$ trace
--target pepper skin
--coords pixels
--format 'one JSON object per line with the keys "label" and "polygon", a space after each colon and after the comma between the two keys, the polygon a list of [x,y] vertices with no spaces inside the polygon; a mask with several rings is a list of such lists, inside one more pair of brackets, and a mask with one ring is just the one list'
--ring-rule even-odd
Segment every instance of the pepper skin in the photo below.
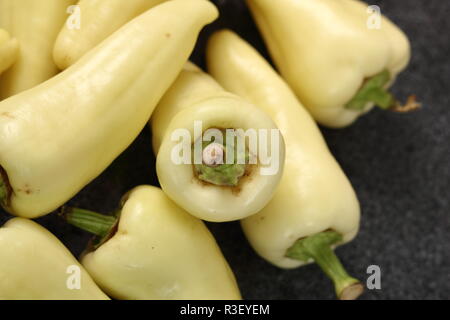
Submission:
{"label": "pepper skin", "polygon": [[75,0],[0,0],[0,27],[8,31],[11,35],[19,41],[20,45],[19,55],[16,62],[13,67],[3,74],[0,83],[0,100],[19,93],[35,86],[54,76],[59,71],[53,61],[52,54],[54,43],[59,32],[67,16],[66,11],[68,7],[76,2]]}
{"label": "pepper skin", "polygon": [[[65,213],[68,222],[88,230],[87,226],[93,227],[100,226],[96,233],[105,237],[95,251],[87,253],[82,259],[82,263],[101,288],[113,298],[129,300],[159,299],[190,300],[208,300],[225,299],[233,300],[241,298],[234,276],[213,237],[202,221],[195,218],[177,206],[158,188],[150,186],[141,186],[134,189],[124,197],[118,225],[114,226],[114,221],[109,220],[110,216],[104,216],[78,209],[70,209]],[[110,231],[103,232],[103,228]],[[106,223],[102,223],[103,217]]]}
{"label": "pepper skin", "polygon": [[167,0],[82,0],[77,4],[80,16],[80,24],[78,29],[66,24],[60,32],[55,44],[53,55],[56,65],[62,70],[66,69],[77,61],[85,54],[127,22],[151,8]]}
{"label": "pepper skin", "polygon": [[8,33],[4,30],[0,28],[0,74],[9,68],[15,62],[17,58],[18,48],[18,43],[16,39],[11,39]]}
{"label": "pepper skin", "polygon": [[151,9],[122,28],[81,59],[75,65],[39,86],[0,102],[0,202],[11,214],[31,218],[41,216],[58,208],[98,175],[124,150],[130,145],[148,121],[158,101],[176,78],[191,53],[201,28],[216,18],[218,13],[214,5],[205,0],[173,0]]}
{"label": "pepper skin", "polygon": [[[12,218],[0,230],[0,300],[110,300],[107,296],[100,290],[86,271],[59,240],[47,230],[31,220],[20,218]],[[69,267],[79,267],[80,285],[79,289],[69,287],[71,273]]]}
{"label": "pepper skin", "polygon": [[214,34],[209,41],[207,52],[208,69],[213,77],[229,91],[238,94],[258,106],[270,115],[283,134],[286,144],[286,157],[285,170],[277,192],[268,205],[257,214],[242,220],[242,226],[248,240],[259,255],[276,266],[283,268],[294,268],[315,260],[335,283],[336,291],[339,297],[343,299],[354,298],[361,293],[362,287],[357,280],[348,276],[331,249],[336,244],[348,242],[355,237],[359,229],[360,209],[358,200],[350,183],[340,167],[331,154],[316,124],[287,85],[261,56],[249,45],[232,32],[226,30]]}
{"label": "pepper skin", "polygon": [[[271,175],[262,175],[260,169],[265,166],[261,162],[246,175],[236,180],[236,185],[226,186],[216,183],[201,181],[200,176],[196,174],[192,164],[177,164],[172,161],[172,153],[179,142],[172,137],[173,132],[180,129],[187,130],[193,142],[201,138],[205,132],[194,132],[194,121],[202,121],[203,131],[212,128],[253,130],[264,129],[278,131],[275,125],[268,115],[237,96],[227,92],[208,75],[193,64],[188,63],[176,81],[160,102],[152,116],[151,123],[153,134],[153,145],[157,159],[156,166],[158,178],[164,192],[181,207],[193,215],[201,219],[214,222],[223,222],[241,219],[257,212],[265,206],[273,195],[281,178],[284,162],[284,143],[280,134],[277,141],[279,146],[278,151],[275,147],[273,159],[278,158],[279,168],[277,172]],[[262,147],[266,150],[270,150],[272,139],[268,138]],[[219,179],[224,177],[221,173]]]}
{"label": "pepper skin", "polygon": [[[402,109],[386,88],[392,85],[397,75],[408,65],[410,58],[410,44],[405,34],[385,17],[381,16],[381,29],[369,28],[368,23],[371,13],[367,4],[354,0],[246,0],[268,47],[272,57],[280,72],[316,121],[327,127],[338,128],[350,125],[360,116],[371,109],[375,103],[385,109],[391,108]],[[361,90],[365,83],[372,78],[384,73],[387,75],[386,79],[369,94],[361,100]]]}

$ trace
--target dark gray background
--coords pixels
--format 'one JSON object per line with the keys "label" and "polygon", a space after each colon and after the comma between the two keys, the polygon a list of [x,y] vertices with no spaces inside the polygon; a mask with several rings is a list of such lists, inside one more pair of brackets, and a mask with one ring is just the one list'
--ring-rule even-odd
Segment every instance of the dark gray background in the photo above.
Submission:
{"label": "dark gray background", "polygon": [[[362,206],[361,232],[355,241],[336,250],[350,274],[364,281],[367,277],[366,268],[372,264],[380,265],[382,272],[382,289],[364,293],[362,299],[450,299],[450,217],[449,213],[450,183],[450,167],[449,56],[450,5],[448,1],[436,0],[381,1],[370,2],[380,6],[383,12],[404,30],[411,40],[413,56],[410,66],[399,78],[393,90],[399,98],[415,92],[424,106],[419,112],[403,115],[375,110],[347,129],[339,130],[322,129],[332,151],[354,185]],[[315,264],[285,272],[270,265],[255,255],[243,236],[238,223],[208,224],[235,273],[244,297],[248,299],[334,299],[333,286]],[[121,195],[136,185],[145,184],[157,184],[149,130],[145,129],[132,146],[113,163],[111,167],[73,199],[70,204],[104,212],[113,211]],[[224,27],[232,28],[253,44],[267,56],[262,42],[242,0],[216,0],[222,14],[221,18],[202,33],[193,57],[194,61],[203,66],[204,44],[211,31]],[[37,220],[53,232],[78,256],[91,236],[68,225],[53,214]],[[0,223],[8,218],[6,214],[0,213]],[[180,263],[175,256],[174,263]]]}

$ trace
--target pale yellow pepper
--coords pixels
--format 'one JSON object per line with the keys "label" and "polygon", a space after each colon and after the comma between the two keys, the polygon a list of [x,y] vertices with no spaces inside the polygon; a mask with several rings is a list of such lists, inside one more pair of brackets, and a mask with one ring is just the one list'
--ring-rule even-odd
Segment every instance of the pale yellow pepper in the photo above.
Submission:
{"label": "pale yellow pepper", "polygon": [[357,0],[246,0],[268,47],[272,57],[280,72],[317,122],[329,127],[343,127],[351,124],[360,116],[371,109],[374,103],[385,109],[392,108],[405,111],[417,106],[411,98],[405,108],[398,107],[398,103],[386,89],[392,84],[399,73],[407,66],[410,59],[410,44],[405,34],[389,20],[367,4]]}
{"label": "pale yellow pepper", "polygon": [[[217,82],[195,65],[188,63],[176,81],[161,100],[152,116],[151,123],[153,134],[153,147],[157,156],[156,167],[159,181],[164,192],[181,207],[198,218],[209,221],[220,222],[238,220],[256,213],[264,207],[272,197],[281,178],[284,164],[284,141],[273,121],[262,111],[235,95],[225,91]],[[267,131],[268,139],[264,140],[258,135],[259,150],[257,164],[238,164],[236,160],[231,167],[226,164],[211,167],[206,164],[198,165],[190,163],[176,163],[172,157],[180,142],[174,133],[184,130],[189,133],[190,140],[189,147],[206,136],[207,129],[241,129],[245,132],[250,129],[255,131],[262,130]],[[262,154],[272,154],[270,162],[259,161]],[[203,131],[196,131],[194,124],[200,120]],[[272,174],[263,174],[262,169],[274,168]],[[274,131],[278,134],[272,142],[270,133]]]}
{"label": "pale yellow pepper", "polygon": [[149,10],[120,29],[70,68],[39,86],[0,102],[0,203],[12,214],[29,218],[41,216],[54,210],[68,200],[99,174],[123,151],[131,144],[148,121],[158,101],[175,79],[187,60],[195,44],[199,32],[204,25],[214,20],[218,14],[216,7],[207,0],[173,0]]}
{"label": "pale yellow pepper", "polygon": [[334,282],[337,295],[342,299],[356,298],[362,292],[362,287],[357,280],[348,276],[332,249],[335,245],[348,242],[356,236],[359,228],[360,210],[359,203],[351,184],[330,152],[316,124],[286,84],[257,51],[231,31],[222,31],[212,35],[207,48],[207,60],[209,71],[227,90],[240,95],[269,114],[281,130],[286,142],[286,161],[284,174],[279,187],[270,203],[257,214],[242,220],[242,227],[249,242],[259,255],[271,263],[282,268],[295,268],[314,260]]}
{"label": "pale yellow pepper", "polygon": [[18,48],[18,41],[10,37],[8,33],[4,30],[0,28],[0,74],[9,68],[15,62],[17,58]]}
{"label": "pale yellow pepper", "polygon": [[38,224],[30,220],[22,218],[12,218],[0,230],[0,300],[110,300],[107,296],[100,290],[86,271],[78,262],[64,245],[53,235],[47,230]]}
{"label": "pale yellow pepper", "polygon": [[140,186],[129,192],[122,201],[122,208],[116,217],[103,215],[79,209],[69,209],[64,213],[69,222],[101,237],[97,246],[82,258],[82,264],[100,287],[113,298],[131,300],[161,299],[190,300],[241,299],[240,293],[233,274],[211,234],[201,220],[195,218],[177,206],[158,188],[150,186]]}
{"label": "pale yellow pepper", "polygon": [[54,43],[59,32],[67,16],[66,9],[77,1],[73,0],[0,0],[0,28],[4,29],[10,33],[12,37],[16,38],[20,44],[19,54],[16,63],[5,73],[1,76],[0,83],[0,100],[16,94],[33,87],[41,83],[55,75],[59,71],[53,61],[52,54]]}
{"label": "pale yellow pepper", "polygon": [[71,10],[72,14],[60,32],[56,41],[53,53],[54,60],[57,66],[63,70],[70,66],[80,59],[86,53],[122,26],[140,14],[167,0],[80,0],[76,7]]}

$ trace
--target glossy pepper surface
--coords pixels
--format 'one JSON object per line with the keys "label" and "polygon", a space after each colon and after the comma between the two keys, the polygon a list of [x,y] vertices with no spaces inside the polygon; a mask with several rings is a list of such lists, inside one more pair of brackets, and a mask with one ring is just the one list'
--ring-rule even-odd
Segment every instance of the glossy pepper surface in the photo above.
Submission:
{"label": "glossy pepper surface", "polygon": [[52,53],[55,40],[67,16],[66,9],[77,1],[73,0],[0,0],[0,27],[7,31],[20,42],[20,46],[16,63],[5,73],[1,76],[0,85],[0,99],[4,99],[11,96],[33,87],[41,83],[55,75],[58,71],[58,69],[53,61]]}
{"label": "glossy pepper surface", "polygon": [[336,245],[348,242],[356,236],[359,228],[360,210],[359,203],[351,184],[330,152],[315,122],[299,102],[288,86],[263,58],[248,44],[231,31],[220,31],[212,36],[208,44],[207,57],[209,71],[226,89],[242,96],[261,108],[271,116],[283,134],[286,144],[286,159],[285,170],[279,187],[270,203],[257,214],[242,220],[242,227],[248,240],[259,255],[276,266],[284,268],[294,268],[314,260],[334,282],[337,295],[343,299],[355,298],[361,293],[362,287],[357,280],[347,274],[332,250]]}
{"label": "glossy pepper surface", "polygon": [[54,60],[57,66],[61,69],[65,69],[73,64],[89,51],[122,26],[140,14],[167,0],[81,0],[72,11],[72,15],[68,19],[68,23],[64,25],[57,38],[53,53]]}
{"label": "glossy pepper surface", "polygon": [[338,128],[350,125],[361,115],[371,109],[375,104],[384,109],[394,108],[400,111],[417,106],[412,98],[403,109],[387,89],[393,83],[399,73],[407,66],[410,59],[410,44],[405,34],[389,20],[361,1],[352,0],[246,0],[268,47],[272,57],[279,70],[301,101],[317,121],[325,126]]}
{"label": "glossy pepper surface", "polygon": [[140,186],[129,192],[122,201],[122,207],[116,219],[78,209],[69,209],[65,214],[69,222],[101,236],[100,241],[94,250],[86,254],[81,261],[84,266],[102,289],[112,297],[119,299],[137,300],[146,299],[182,299],[193,300],[237,299],[241,298],[234,276],[215,241],[203,222],[195,218],[177,206],[159,188],[148,186]]}
{"label": "glossy pepper surface", "polygon": [[[284,164],[284,142],[275,124],[267,114],[235,95],[225,91],[216,81],[193,64],[188,63],[176,81],[160,102],[152,117],[153,145],[157,160],[156,166],[158,178],[164,192],[181,207],[198,218],[209,221],[221,222],[241,219],[257,212],[265,206],[273,195],[281,178]],[[268,133],[267,139],[262,139],[260,134],[257,138],[259,144],[257,152],[241,151],[254,154],[258,159],[251,164],[249,160],[242,163],[233,160],[233,164],[228,164],[223,156],[221,165],[207,165],[205,154],[212,147],[223,148],[225,154],[231,139],[220,144],[206,142],[203,146],[203,155],[198,164],[173,162],[173,155],[180,142],[176,133],[185,129],[190,139],[189,148],[197,142],[205,139],[208,129],[219,130],[234,129],[243,130],[242,137],[249,129],[258,134],[260,129]],[[263,153],[273,156],[267,161],[259,161]],[[195,130],[195,122],[201,122],[201,130]],[[236,156],[239,152],[236,147],[232,147]],[[271,167],[273,172],[262,173]],[[276,134],[272,140],[271,132]]]}
{"label": "glossy pepper surface", "polygon": [[[107,296],[100,290],[86,271],[78,262],[64,245],[53,235],[47,230],[31,220],[20,218],[12,218],[0,230],[0,300],[110,300]],[[76,268],[79,279],[79,285],[73,286],[70,278]]]}
{"label": "glossy pepper surface", "polygon": [[[0,102],[0,202],[10,213],[24,217],[37,217],[48,213],[59,207],[104,170],[136,137],[148,121],[159,99],[175,79],[185,63],[193,48],[201,28],[216,18],[218,13],[214,5],[204,0],[173,0],[152,9],[135,19],[119,30],[71,67],[53,78],[34,88]],[[179,15],[186,15],[182,20]]]}

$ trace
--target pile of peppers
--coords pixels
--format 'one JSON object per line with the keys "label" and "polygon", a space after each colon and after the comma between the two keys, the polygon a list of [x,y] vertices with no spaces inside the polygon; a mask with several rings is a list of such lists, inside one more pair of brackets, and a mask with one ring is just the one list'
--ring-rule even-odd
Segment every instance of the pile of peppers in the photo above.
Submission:
{"label": "pile of peppers", "polygon": [[[209,0],[0,0],[0,206],[13,217],[0,230],[0,299],[70,299],[93,300],[125,299],[237,300],[242,298],[236,279],[214,238],[202,220],[219,223],[239,220],[246,238],[259,256],[279,268],[295,268],[315,262],[331,280],[337,297],[344,300],[355,299],[365,291],[362,282],[348,274],[334,251],[336,247],[354,239],[359,231],[360,206],[352,185],[328,148],[317,124],[335,128],[348,126],[374,106],[398,112],[415,111],[419,106],[412,95],[404,106],[387,90],[410,60],[410,44],[404,33],[384,16],[380,16],[382,28],[367,28],[367,5],[358,0],[246,0],[247,4],[266,43],[277,71],[248,43],[230,30],[220,30],[210,36],[206,49],[207,73],[188,60],[203,28],[218,18],[218,9]],[[118,200],[117,210],[110,215],[66,206],[67,202],[106,169],[146,128],[152,131],[152,142],[160,188],[148,185],[137,186]],[[33,220],[48,214],[58,214],[69,223],[92,234],[93,238],[81,257],[77,258],[50,232]],[[251,142],[253,136],[246,132],[254,132],[259,141],[256,149]],[[79,284],[67,275],[73,272],[78,276]],[[181,154],[186,155],[183,163],[175,159]],[[188,143],[179,145],[184,137],[189,137]]]}

